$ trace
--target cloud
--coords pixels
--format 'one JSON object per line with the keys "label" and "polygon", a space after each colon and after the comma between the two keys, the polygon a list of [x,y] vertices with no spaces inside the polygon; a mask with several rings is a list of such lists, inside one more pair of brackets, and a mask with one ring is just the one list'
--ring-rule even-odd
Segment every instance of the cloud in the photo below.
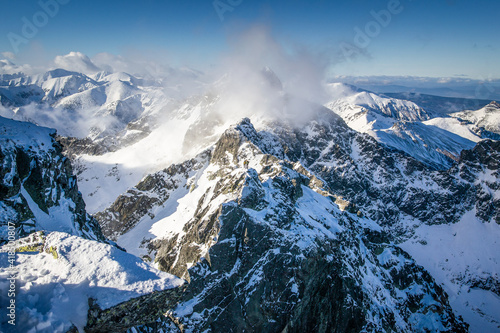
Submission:
{"label": "cloud", "polygon": [[308,120],[322,103],[324,87],[322,83],[327,63],[321,54],[316,54],[303,47],[287,48],[276,41],[267,27],[260,25],[230,36],[230,49],[221,58],[217,67],[208,74],[215,79],[203,96],[205,106],[199,117],[187,130],[182,146],[185,153],[199,149],[216,137],[230,125],[248,117],[257,128],[268,125],[269,121],[284,120],[296,125]]}
{"label": "cloud", "polygon": [[130,63],[121,56],[114,55],[109,53],[99,53],[92,58],[92,62],[97,66],[98,66],[104,70],[110,72],[124,72],[128,73],[133,74],[133,70],[131,70]]}
{"label": "cloud", "polygon": [[11,61],[15,56],[9,52],[3,52],[2,54],[6,59],[0,59],[0,74],[12,74],[22,72],[28,75],[42,73],[52,69],[61,68],[69,71],[78,72],[88,75],[101,71],[101,68],[95,65],[89,58],[89,57],[79,52],[71,52],[65,55],[58,55],[52,60],[46,61],[48,60],[42,61],[39,60],[35,66],[30,60],[30,64],[26,64],[18,65]]}
{"label": "cloud", "polygon": [[473,84],[480,81],[462,76],[450,77],[431,77],[409,76],[335,76],[328,80],[334,82],[341,82],[364,85],[398,85],[412,87],[420,87],[425,88],[443,86],[459,86],[467,84]]}
{"label": "cloud", "polygon": [[[287,47],[277,42],[273,37],[269,28],[263,25],[259,25],[229,37],[230,51],[222,57],[221,62],[217,70],[220,76],[224,75],[221,99],[219,103],[219,112],[225,117],[232,117],[236,118],[249,117],[256,114],[279,117],[304,114],[307,108],[312,107],[304,101],[312,101],[320,103],[324,97],[323,82],[325,70],[328,66],[328,62],[322,54],[314,53],[304,47],[299,46]],[[296,97],[293,103],[287,101],[291,96]],[[279,85],[271,83],[279,81]]]}
{"label": "cloud", "polygon": [[27,64],[21,65],[17,65],[11,61],[7,59],[0,59],[0,74],[13,74],[22,72],[23,73],[30,74],[34,71],[32,66]]}
{"label": "cloud", "polygon": [[314,100],[318,98],[318,93],[321,89],[321,83],[324,78],[325,71],[329,64],[326,58],[320,53],[315,53],[303,46],[299,45],[285,46],[279,43],[274,39],[270,30],[267,26],[257,25],[239,34],[235,35],[230,38],[231,51],[224,61],[224,65],[231,65],[230,71],[237,71],[243,68],[256,72],[261,70],[266,67],[271,68],[281,80],[285,91],[291,94],[302,97],[307,99]]}
{"label": "cloud", "polygon": [[11,60],[15,60],[16,57],[14,53],[12,52],[2,52],[1,55],[6,58]]}
{"label": "cloud", "polygon": [[27,121],[42,126],[57,129],[58,134],[66,136],[70,136],[83,138],[89,136],[93,131],[98,130],[99,132],[117,125],[119,121],[111,115],[107,114],[99,114],[99,109],[97,106],[75,111],[61,107],[55,107],[42,103],[33,103],[35,102],[20,107],[16,112],[0,105],[0,116],[22,121]]}
{"label": "cloud", "polygon": [[53,62],[55,67],[58,68],[65,69],[69,71],[79,72],[88,75],[101,71],[101,69],[94,64],[89,58],[89,57],[79,52],[70,52],[69,54],[61,56],[56,56]]}
{"label": "cloud", "polygon": [[116,55],[104,52],[103,53],[99,53],[92,58],[92,62],[97,66],[109,72],[124,72],[136,76],[148,78],[164,78],[169,76],[173,69],[166,60],[156,55],[147,55],[141,52],[131,52],[127,55]]}

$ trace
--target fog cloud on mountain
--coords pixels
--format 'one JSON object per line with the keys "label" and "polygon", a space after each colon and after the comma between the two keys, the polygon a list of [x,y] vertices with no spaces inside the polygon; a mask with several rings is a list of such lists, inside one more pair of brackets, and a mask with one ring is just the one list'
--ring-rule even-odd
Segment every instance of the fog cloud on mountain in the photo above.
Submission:
{"label": "fog cloud on mountain", "polygon": [[[255,26],[241,33],[230,36],[230,49],[227,54],[223,55],[218,66],[211,74],[220,78],[215,87],[220,93],[220,99],[217,106],[217,110],[224,118],[231,117],[235,120],[256,115],[263,117],[297,117],[306,111],[304,101],[312,101],[321,103],[324,98],[323,84],[325,71],[328,66],[327,58],[314,53],[304,47],[298,47],[294,49],[288,49],[275,40],[267,26]],[[286,102],[295,97],[294,103]]]}

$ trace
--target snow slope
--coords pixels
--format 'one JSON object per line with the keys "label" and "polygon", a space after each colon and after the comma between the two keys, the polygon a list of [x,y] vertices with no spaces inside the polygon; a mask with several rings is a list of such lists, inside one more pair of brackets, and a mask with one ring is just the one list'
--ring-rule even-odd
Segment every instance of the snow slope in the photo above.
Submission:
{"label": "snow slope", "polygon": [[195,155],[195,153],[183,151],[184,138],[191,125],[200,117],[201,108],[194,106],[188,115],[183,113],[183,107],[179,108],[179,113],[163,119],[159,124],[154,124],[154,120],[151,120],[151,132],[145,137],[130,145],[121,147],[117,150],[100,155],[94,155],[84,154],[78,157],[75,164],[81,171],[78,175],[79,184],[87,204],[88,212],[95,213],[107,207],[122,193],[139,182],[147,174],[163,169],[171,164],[180,162]]}
{"label": "snow slope", "polygon": [[8,145],[12,145],[25,148],[26,149],[38,150],[46,153],[53,148],[53,136],[55,135],[56,131],[52,128],[41,127],[30,123],[16,121],[2,117],[0,117],[0,141],[2,144],[2,148],[6,148]]}
{"label": "snow slope", "polygon": [[488,138],[497,140],[500,139],[500,105],[496,102],[492,102],[479,110],[467,110],[459,112],[450,113],[448,117],[438,117],[425,121],[423,124],[435,126],[448,131],[451,132],[475,142]]}
{"label": "snow slope", "polygon": [[[34,330],[38,332],[65,332],[75,325],[82,333],[87,321],[87,312],[89,307],[88,298],[94,298],[100,307],[105,309],[132,298],[159,290],[170,289],[181,285],[185,282],[170,274],[156,270],[136,257],[108,244],[87,240],[61,232],[52,232],[44,236],[38,232],[26,238],[17,240],[14,245],[19,249],[16,257],[17,263],[15,269],[18,272],[16,302],[17,319],[15,328],[17,332],[26,332]],[[0,249],[0,271],[2,291],[7,289],[9,272],[7,254],[8,247],[3,245]],[[11,327],[7,323],[7,317],[2,317],[2,331],[9,332]],[[2,305],[9,301],[5,292],[1,296]],[[34,248],[26,250],[30,245]]]}
{"label": "snow slope", "polygon": [[496,102],[492,102],[481,109],[473,111],[469,110],[450,114],[451,116],[474,125],[480,128],[484,128],[486,130],[500,135],[500,104]]}
{"label": "snow slope", "polygon": [[481,138],[475,130],[475,126],[469,124],[465,124],[458,119],[454,117],[437,117],[426,121],[423,124],[440,128],[444,130],[462,137],[473,142],[477,142],[481,140]]}
{"label": "snow slope", "polygon": [[446,120],[439,120],[431,119],[427,112],[413,102],[385,97],[351,86],[339,83],[332,83],[327,86],[327,90],[332,100],[324,105],[343,118],[350,127],[359,132],[369,134],[382,143],[402,151],[427,164],[439,169],[445,169],[451,166],[452,162],[457,159],[463,149],[471,149],[477,141],[477,136],[469,135],[467,130],[461,128],[450,131],[448,126],[438,126],[443,123],[448,124]]}
{"label": "snow slope", "polygon": [[[482,283],[487,284],[499,280],[500,266],[498,259],[498,253],[500,253],[500,229],[493,223],[484,223],[477,218],[473,210],[464,215],[458,223],[443,225],[423,225],[416,229],[414,237],[399,245],[406,251],[435,278],[437,282],[441,284],[449,296],[452,308],[470,324],[470,332],[475,333],[500,331],[500,296],[492,291],[479,287]],[[478,285],[472,288],[471,285]]]}

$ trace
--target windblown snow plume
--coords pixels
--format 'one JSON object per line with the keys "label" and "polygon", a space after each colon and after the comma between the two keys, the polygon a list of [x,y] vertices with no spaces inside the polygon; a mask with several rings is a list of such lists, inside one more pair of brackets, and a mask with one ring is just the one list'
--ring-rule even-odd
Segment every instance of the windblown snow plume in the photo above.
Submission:
{"label": "windblown snow plume", "polygon": [[[222,93],[218,112],[225,117],[230,117],[236,120],[249,116],[257,115],[280,118],[286,115],[293,117],[303,113],[305,109],[296,103],[303,100],[319,102],[324,98],[322,82],[324,73],[327,63],[320,56],[309,53],[306,49],[287,50],[274,39],[268,30],[263,25],[250,29],[241,35],[233,36],[230,53],[224,57],[218,70],[224,76],[219,83]],[[287,103],[287,98],[295,98],[294,103]]]}

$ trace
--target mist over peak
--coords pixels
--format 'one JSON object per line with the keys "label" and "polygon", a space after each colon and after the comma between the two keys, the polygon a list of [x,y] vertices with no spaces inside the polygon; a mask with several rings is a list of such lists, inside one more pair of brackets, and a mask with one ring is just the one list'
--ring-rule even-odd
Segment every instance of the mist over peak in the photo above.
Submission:
{"label": "mist over peak", "polygon": [[82,73],[88,75],[93,74],[101,70],[93,63],[89,57],[85,55],[80,52],[70,52],[69,54],[62,56],[57,56],[54,60],[54,67]]}

